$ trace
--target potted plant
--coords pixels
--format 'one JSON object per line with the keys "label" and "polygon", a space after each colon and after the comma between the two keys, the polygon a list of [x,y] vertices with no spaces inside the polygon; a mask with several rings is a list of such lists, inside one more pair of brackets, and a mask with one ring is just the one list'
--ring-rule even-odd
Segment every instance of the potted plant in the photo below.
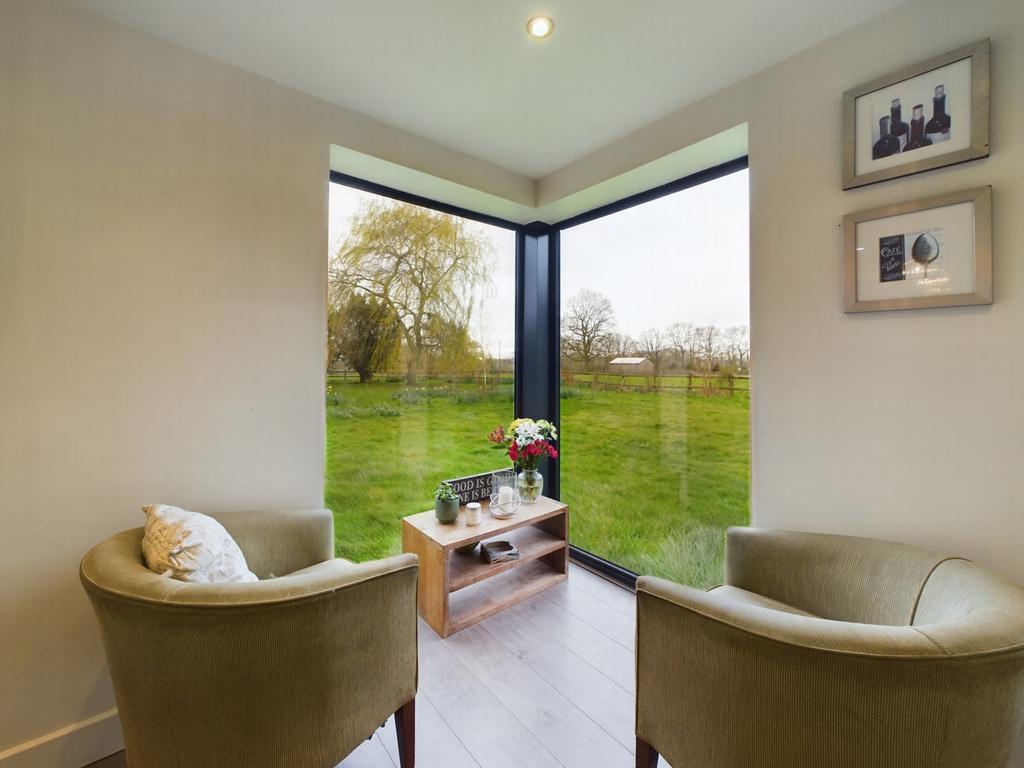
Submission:
{"label": "potted plant", "polygon": [[454,523],[458,516],[460,504],[459,498],[450,483],[446,482],[441,482],[437,487],[435,491],[435,514],[437,519],[440,523],[447,524]]}
{"label": "potted plant", "polygon": [[547,420],[517,419],[512,422],[507,433],[502,425],[490,433],[489,440],[496,444],[497,448],[505,450],[518,472],[517,485],[522,503],[534,503],[542,494],[544,479],[538,468],[542,458],[558,459],[558,452],[554,445],[557,435],[557,428]]}

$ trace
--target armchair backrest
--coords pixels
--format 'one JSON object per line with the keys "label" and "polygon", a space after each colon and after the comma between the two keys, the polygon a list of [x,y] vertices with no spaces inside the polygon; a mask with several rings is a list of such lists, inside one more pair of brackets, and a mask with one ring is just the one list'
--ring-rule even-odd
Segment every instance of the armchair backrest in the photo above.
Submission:
{"label": "armchair backrest", "polygon": [[908,545],[858,537],[753,528],[731,528],[727,535],[726,564],[726,583],[771,598],[821,617],[840,621],[898,626],[911,624],[919,596],[930,574],[947,557]]}
{"label": "armchair backrest", "polygon": [[223,525],[242,550],[249,568],[260,579],[282,576],[334,557],[333,513],[326,509],[279,512],[242,512],[208,513]]}

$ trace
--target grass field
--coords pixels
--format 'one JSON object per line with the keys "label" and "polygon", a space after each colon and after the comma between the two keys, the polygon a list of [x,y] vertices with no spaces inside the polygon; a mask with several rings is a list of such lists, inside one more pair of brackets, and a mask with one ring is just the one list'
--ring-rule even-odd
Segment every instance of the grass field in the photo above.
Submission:
{"label": "grass field", "polygon": [[[659,575],[703,587],[720,580],[724,528],[749,520],[749,443],[748,398],[745,392],[730,397],[670,392],[628,392],[593,390],[586,386],[563,388],[561,443],[562,497],[570,504],[571,538],[575,544],[640,573]],[[327,383],[326,501],[336,516],[336,548],[339,556],[361,561],[400,551],[400,518],[431,507],[433,487],[442,478],[486,471],[504,466],[502,454],[489,446],[485,435],[499,423],[508,424],[512,416],[512,387],[491,388],[426,386],[414,389],[392,382],[356,383],[329,376]]]}

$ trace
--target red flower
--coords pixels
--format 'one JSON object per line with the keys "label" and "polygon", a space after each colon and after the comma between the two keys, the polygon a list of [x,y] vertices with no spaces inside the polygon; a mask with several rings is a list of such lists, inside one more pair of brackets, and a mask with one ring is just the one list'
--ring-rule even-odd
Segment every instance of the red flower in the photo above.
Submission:
{"label": "red flower", "polygon": [[552,446],[548,445],[548,452],[551,459],[558,459],[558,451]]}
{"label": "red flower", "polygon": [[517,443],[513,442],[508,449],[508,453],[510,458],[513,462],[518,461],[518,457],[519,453]]}

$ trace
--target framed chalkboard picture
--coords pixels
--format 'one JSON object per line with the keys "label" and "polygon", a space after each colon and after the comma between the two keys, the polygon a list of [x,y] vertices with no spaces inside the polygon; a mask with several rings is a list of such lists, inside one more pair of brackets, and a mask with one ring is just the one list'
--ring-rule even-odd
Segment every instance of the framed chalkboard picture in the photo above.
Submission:
{"label": "framed chalkboard picture", "polygon": [[843,219],[845,311],[849,313],[873,311],[986,304],[992,304],[992,270],[991,187],[987,186],[849,214]]}
{"label": "framed chalkboard picture", "polygon": [[989,72],[990,42],[985,39],[864,84],[846,92],[843,97],[843,189],[849,189],[984,157],[989,156]]}

